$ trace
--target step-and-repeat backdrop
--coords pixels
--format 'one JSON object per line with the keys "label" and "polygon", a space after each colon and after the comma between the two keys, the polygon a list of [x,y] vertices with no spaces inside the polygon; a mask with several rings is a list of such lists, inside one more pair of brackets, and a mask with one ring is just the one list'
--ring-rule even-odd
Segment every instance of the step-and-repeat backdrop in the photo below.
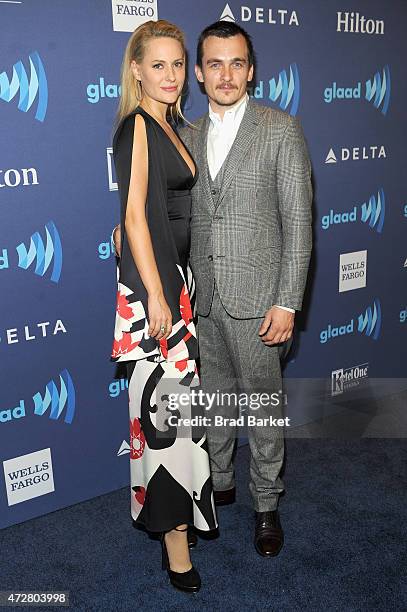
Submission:
{"label": "step-and-repeat backdrop", "polygon": [[0,528],[123,487],[129,480],[129,443],[126,383],[109,359],[113,333],[116,267],[109,235],[119,216],[119,201],[111,154],[112,125],[118,102],[120,64],[129,33],[143,21],[160,17],[175,22],[186,32],[191,61],[186,116],[193,120],[207,110],[207,101],[197,86],[192,70],[198,33],[219,18],[236,21],[252,35],[257,53],[256,83],[250,94],[259,102],[301,117],[313,165],[315,246],[309,284],[294,348],[285,372],[288,381],[295,378],[297,395],[287,407],[296,424],[321,416],[313,409],[321,400],[321,389],[307,392],[307,383],[313,380],[325,381],[324,407],[337,403],[369,381],[405,377],[407,314],[407,198],[405,152],[407,88],[405,74],[407,7],[404,0],[331,0],[266,0],[210,0],[204,4],[179,0],[147,0],[1,0],[0,5],[0,216],[0,266],[1,300],[0,337],[1,381],[0,410]]}

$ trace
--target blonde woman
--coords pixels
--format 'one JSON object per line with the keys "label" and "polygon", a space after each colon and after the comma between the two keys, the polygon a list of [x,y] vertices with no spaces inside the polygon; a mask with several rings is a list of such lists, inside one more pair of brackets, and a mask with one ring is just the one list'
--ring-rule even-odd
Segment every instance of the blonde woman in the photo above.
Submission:
{"label": "blonde woman", "polygon": [[193,278],[188,264],[190,233],[191,189],[197,179],[197,166],[175,130],[171,118],[182,116],[180,103],[185,79],[186,52],[183,33],[173,24],[160,20],[140,25],[129,39],[123,60],[121,84],[122,89],[117,126],[113,141],[113,152],[121,203],[121,256],[119,268],[116,321],[112,357],[113,361],[126,362],[129,386],[130,424],[131,512],[133,520],[150,531],[161,533],[163,565],[174,587],[190,592],[200,590],[200,577],[190,560],[187,532],[188,525],[207,531],[217,527],[215,515],[205,430],[192,427],[189,422],[193,416],[199,416],[195,402],[191,401],[193,389],[199,384],[196,362],[198,348],[189,288],[193,286]]}

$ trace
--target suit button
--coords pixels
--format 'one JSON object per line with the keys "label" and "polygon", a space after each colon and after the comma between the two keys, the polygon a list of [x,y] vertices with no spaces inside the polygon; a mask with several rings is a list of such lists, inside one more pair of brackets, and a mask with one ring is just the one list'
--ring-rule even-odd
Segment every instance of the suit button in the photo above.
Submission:
{"label": "suit button", "polygon": [[211,191],[212,195],[216,195],[218,192],[218,190],[216,189],[212,189]]}
{"label": "suit button", "polygon": [[213,261],[213,256],[211,255],[209,255],[208,258],[209,261]]}

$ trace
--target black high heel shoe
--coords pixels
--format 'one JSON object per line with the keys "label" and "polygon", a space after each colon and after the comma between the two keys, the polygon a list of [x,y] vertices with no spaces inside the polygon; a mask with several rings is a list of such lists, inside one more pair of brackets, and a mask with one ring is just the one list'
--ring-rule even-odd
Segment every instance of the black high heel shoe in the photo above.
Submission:
{"label": "black high heel shoe", "polygon": [[[165,541],[165,532],[163,532],[160,537],[162,548],[162,569],[167,571],[171,584],[178,589],[185,592],[198,592],[201,586],[201,580],[198,571],[193,567],[189,570],[185,572],[176,572],[170,569],[168,553]],[[187,531],[187,528],[183,529],[174,529],[181,532]]]}
{"label": "black high heel shoe", "polygon": [[192,527],[188,527],[188,531],[187,536],[188,546],[190,549],[196,547],[198,543],[198,538]]}

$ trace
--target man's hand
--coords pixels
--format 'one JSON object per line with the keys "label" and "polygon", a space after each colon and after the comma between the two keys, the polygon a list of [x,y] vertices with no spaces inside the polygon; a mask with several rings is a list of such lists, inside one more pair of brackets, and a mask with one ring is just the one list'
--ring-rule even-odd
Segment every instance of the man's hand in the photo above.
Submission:
{"label": "man's hand", "polygon": [[113,241],[115,246],[116,254],[119,258],[121,255],[121,242],[120,225],[118,225],[114,228],[113,233]]}
{"label": "man's hand", "polygon": [[282,343],[291,338],[294,325],[295,314],[278,307],[279,306],[274,306],[266,312],[263,322],[259,330],[259,334],[263,343],[269,346],[276,344]]}

